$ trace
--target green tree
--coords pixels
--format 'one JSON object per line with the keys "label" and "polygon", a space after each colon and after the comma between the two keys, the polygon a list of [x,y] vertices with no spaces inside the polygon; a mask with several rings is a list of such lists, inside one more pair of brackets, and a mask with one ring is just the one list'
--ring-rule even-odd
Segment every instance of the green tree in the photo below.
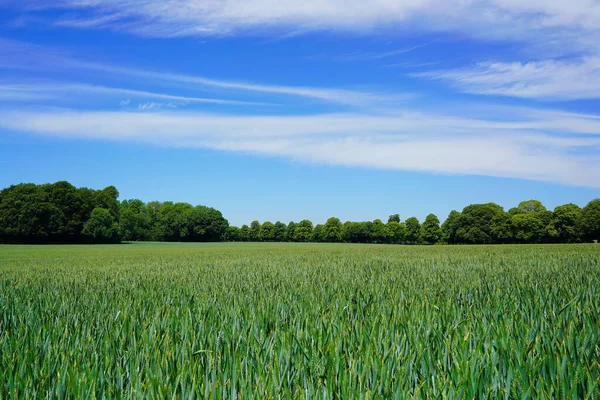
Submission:
{"label": "green tree", "polygon": [[285,240],[287,241],[294,242],[295,240],[295,235],[296,223],[292,221],[290,221],[287,227],[285,236]]}
{"label": "green tree", "polygon": [[456,222],[456,239],[457,243],[477,244],[484,244],[493,243],[492,231],[492,220],[499,214],[503,212],[503,208],[495,203],[486,203],[484,204],[475,204],[465,207]]}
{"label": "green tree", "polygon": [[313,228],[313,223],[310,221],[305,219],[300,222],[295,226],[294,235],[294,242],[307,242],[311,240]]}
{"label": "green tree", "polygon": [[545,227],[542,220],[534,213],[524,213],[515,215],[512,218],[512,223],[514,230],[514,236],[517,241],[521,243],[539,243],[545,234],[544,229]]}
{"label": "green tree", "polygon": [[42,185],[41,190],[45,192],[45,202],[51,204],[54,211],[52,228],[47,234],[57,242],[76,242],[83,228],[84,223],[90,215],[82,209],[82,202],[76,188],[66,181],[60,181],[53,184]]}
{"label": "green tree", "polygon": [[259,221],[256,220],[251,222],[250,229],[250,235],[249,240],[255,242],[260,241],[260,235],[261,225]]}
{"label": "green tree", "polygon": [[514,215],[522,214],[526,213],[524,212],[520,209],[517,207],[511,207],[508,212],[511,216]]}
{"label": "green tree", "polygon": [[95,208],[92,212],[89,218],[85,224],[82,232],[90,241],[97,242],[119,242],[119,228],[117,223],[110,210],[103,208]]}
{"label": "green tree", "polygon": [[241,230],[241,229],[235,226],[229,226],[226,230],[225,237],[224,235],[224,240],[230,242],[237,242],[242,241]]}
{"label": "green tree", "polygon": [[558,239],[561,243],[574,243],[580,240],[578,228],[578,223],[581,219],[582,211],[578,205],[571,203],[555,207],[553,214],[553,224],[556,231]]}
{"label": "green tree", "polygon": [[439,242],[441,238],[441,233],[440,222],[438,218],[435,214],[429,214],[423,223],[420,228],[420,240],[428,244],[435,244]]}
{"label": "green tree", "polygon": [[389,240],[388,234],[389,232],[386,227],[386,225],[379,219],[373,220],[372,227],[371,238],[372,242],[381,243],[387,243]]}
{"label": "green tree", "polygon": [[0,191],[0,238],[3,242],[26,243],[76,243],[85,240],[82,233],[84,225],[90,217],[92,210],[105,204],[111,208],[115,202],[117,209],[112,216],[116,218],[118,214],[118,203],[116,199],[118,192],[112,187],[99,191],[83,188],[78,189],[66,181],[60,181],[55,183],[39,185],[31,184],[24,184],[14,185]]}
{"label": "green tree", "polygon": [[187,225],[187,229],[188,234],[185,240],[200,242],[216,242],[222,240],[229,226],[228,222],[219,211],[213,208],[204,206],[196,206],[196,207],[184,209],[181,215],[183,219],[183,224]]}
{"label": "green tree", "polygon": [[579,228],[583,240],[588,242],[595,240],[600,241],[600,198],[591,201],[582,209],[579,221]]}
{"label": "green tree", "polygon": [[0,191],[0,233],[2,237],[2,242],[8,243],[12,242],[17,243],[21,242],[30,243],[49,241],[53,232],[59,230],[60,219],[59,215],[60,209],[47,201],[46,194],[43,187],[33,184],[20,184],[11,186]]}
{"label": "green tree", "polygon": [[327,242],[326,229],[326,228],[323,224],[319,224],[314,227],[314,228],[311,235],[311,239],[309,239],[313,242]]}
{"label": "green tree", "polygon": [[275,224],[275,230],[274,241],[278,242],[282,242],[286,241],[286,232],[287,228],[285,224],[279,221],[278,220]]}
{"label": "green tree", "polygon": [[249,226],[244,224],[240,229],[240,240],[246,242],[251,241],[252,233],[252,232]]}
{"label": "green tree", "polygon": [[526,200],[528,201],[524,201],[520,202],[517,208],[523,213],[527,214],[529,213],[533,213],[542,211],[546,211],[546,209],[540,201],[536,200]]}
{"label": "green tree", "polygon": [[441,240],[445,243],[449,244],[453,244],[457,243],[456,238],[456,232],[458,228],[457,222],[460,216],[460,212],[456,211],[457,210],[452,210],[444,222],[441,226]]}
{"label": "green tree", "polygon": [[343,236],[343,227],[341,222],[338,218],[332,217],[327,220],[324,226],[324,231],[323,233],[325,241],[332,243],[338,242],[342,242]]}
{"label": "green tree", "polygon": [[373,222],[367,221],[369,222],[348,222],[343,225],[343,236],[346,241],[352,243],[371,243],[373,240],[372,236],[373,226]]}
{"label": "green tree", "polygon": [[275,239],[275,225],[269,221],[267,221],[262,224],[260,231],[259,237],[261,241],[270,242],[274,241]]}
{"label": "green tree", "polygon": [[119,226],[122,240],[129,241],[143,241],[151,239],[150,238],[151,219],[146,204],[137,199],[123,200],[120,206],[120,215]]}
{"label": "green tree", "polygon": [[420,230],[421,228],[419,220],[415,217],[410,217],[405,221],[406,229],[407,235],[406,233],[406,238],[407,242],[411,244],[415,244],[419,243],[420,235]]}
{"label": "green tree", "polygon": [[391,222],[395,222],[399,223],[401,222],[400,215],[398,214],[392,214],[394,215],[390,215],[388,219],[388,223]]}
{"label": "green tree", "polygon": [[[514,238],[514,227],[512,221],[513,216],[509,213],[505,212],[499,212],[492,218],[491,223],[491,228],[490,233],[493,243],[504,244],[513,242]],[[522,215],[522,213],[517,213],[517,215]]]}
{"label": "green tree", "polygon": [[406,227],[404,223],[393,221],[391,221],[386,224],[386,236],[388,239],[388,243],[397,244],[403,243],[406,239],[407,232],[406,231]]}
{"label": "green tree", "polygon": [[98,207],[108,209],[111,214],[115,220],[119,220],[119,208],[120,204],[118,200],[119,194],[118,190],[113,186],[109,186],[101,190],[96,193],[95,207]]}

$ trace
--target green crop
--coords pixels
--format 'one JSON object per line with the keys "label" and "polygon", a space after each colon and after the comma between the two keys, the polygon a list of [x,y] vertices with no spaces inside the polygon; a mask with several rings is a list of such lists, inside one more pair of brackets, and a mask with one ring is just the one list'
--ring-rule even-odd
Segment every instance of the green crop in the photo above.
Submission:
{"label": "green crop", "polygon": [[511,399],[564,398],[573,399],[600,398],[600,245],[429,247],[350,245],[256,244],[129,244],[98,246],[0,246],[0,398],[299,398],[383,398]]}

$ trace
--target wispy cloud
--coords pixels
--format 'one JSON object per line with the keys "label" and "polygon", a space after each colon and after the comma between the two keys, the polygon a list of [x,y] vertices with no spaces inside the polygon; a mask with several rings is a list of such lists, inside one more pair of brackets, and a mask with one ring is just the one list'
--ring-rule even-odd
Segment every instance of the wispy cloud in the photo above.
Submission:
{"label": "wispy cloud", "polygon": [[[152,83],[160,82],[167,84],[185,84],[187,88],[207,89],[226,89],[229,93],[234,91],[298,97],[350,106],[366,106],[384,103],[400,102],[416,97],[410,93],[399,93],[373,92],[341,88],[313,87],[283,85],[215,79],[202,76],[153,71],[142,68],[126,67],[84,60],[74,57],[66,52],[60,50],[13,41],[0,39],[0,52],[4,53],[0,61],[0,69],[34,70],[45,72],[72,70],[94,72],[101,72],[103,78],[114,77],[132,77]],[[222,100],[224,104],[235,104],[230,100]],[[41,58],[45,59],[43,65],[36,61]],[[221,100],[206,99],[207,102],[216,102]],[[198,97],[194,101],[201,101]],[[104,90],[99,87],[95,90]]]}
{"label": "wispy cloud", "polygon": [[414,74],[418,76],[438,80],[447,81],[462,91],[470,93],[488,95],[495,95],[552,100],[566,100],[600,98],[600,56],[591,56],[577,59],[565,60],[546,60],[534,62],[515,62],[511,63],[495,62],[481,63],[474,67],[447,71],[436,71]]}
{"label": "wispy cloud", "polygon": [[428,43],[419,45],[413,46],[406,48],[397,49],[388,51],[380,52],[356,52],[336,57],[338,59],[344,61],[372,60],[378,60],[403,54],[408,53],[428,45]]}
{"label": "wispy cloud", "polygon": [[[250,116],[173,112],[138,113],[134,112],[10,112],[0,114],[0,126],[6,129],[60,137],[145,142],[161,145],[205,148],[268,155],[315,163],[431,172],[449,174],[471,174],[532,179],[581,186],[600,187],[600,117],[547,111],[521,111],[519,117],[500,122],[497,118],[481,119],[414,111],[391,115],[332,114],[301,116]],[[514,116],[516,109],[509,114]]]}
{"label": "wispy cloud", "polygon": [[440,60],[435,62],[406,62],[396,63],[384,65],[384,67],[393,68],[414,69],[420,69],[424,67],[429,67],[441,64]]}
{"label": "wispy cloud", "polygon": [[55,83],[15,84],[10,84],[0,85],[0,100],[4,99],[6,101],[24,99],[43,99],[60,98],[64,99],[74,95],[80,96],[85,94],[102,95],[130,96],[140,98],[150,98],[176,101],[184,103],[206,103],[230,105],[263,105],[266,103],[220,99],[179,96],[124,88],[110,87],[96,85],[53,82]]}
{"label": "wispy cloud", "polygon": [[369,0],[357,1],[335,0],[280,1],[270,0],[212,0],[208,1],[182,0],[168,2],[161,0],[55,0],[51,2],[40,0],[23,0],[11,6],[36,10],[50,9],[61,10],[67,14],[55,23],[86,27],[107,27],[147,36],[167,37],[197,35],[217,35],[271,33],[277,29],[283,34],[326,30],[340,32],[375,32],[388,31],[398,33],[420,31],[451,31],[489,39],[504,39],[569,43],[573,45],[581,43],[591,44],[597,39],[600,25],[600,3],[592,0],[573,0],[567,3],[561,0],[531,0],[526,2],[514,0],[415,0],[409,1],[387,0]]}
{"label": "wispy cloud", "polygon": [[177,108],[177,105],[170,103],[147,102],[145,103],[138,104],[138,105],[137,109],[141,111],[153,111],[165,109],[172,109]]}
{"label": "wispy cloud", "polygon": [[205,87],[280,95],[303,97],[329,102],[355,106],[365,106],[385,102],[399,102],[414,98],[415,94],[407,93],[378,93],[344,89],[275,85],[212,79],[200,76],[149,71],[144,69],[128,68],[102,64],[85,62],[78,62],[73,65],[82,68],[86,68],[124,76],[131,76],[156,81],[175,83],[182,83]]}

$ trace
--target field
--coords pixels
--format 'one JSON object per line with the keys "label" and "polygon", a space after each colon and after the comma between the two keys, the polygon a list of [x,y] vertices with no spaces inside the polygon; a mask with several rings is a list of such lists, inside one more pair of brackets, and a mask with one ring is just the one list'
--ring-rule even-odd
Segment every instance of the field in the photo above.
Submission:
{"label": "field", "polygon": [[0,246],[0,398],[143,398],[456,398],[600,398],[600,245],[429,247],[366,245],[235,244],[130,244],[97,246]]}

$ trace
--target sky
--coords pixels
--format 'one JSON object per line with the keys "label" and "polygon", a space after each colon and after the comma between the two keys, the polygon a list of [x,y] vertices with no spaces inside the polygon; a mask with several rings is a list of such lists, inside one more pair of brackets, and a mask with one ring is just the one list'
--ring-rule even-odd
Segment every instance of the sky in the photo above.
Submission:
{"label": "sky", "polygon": [[75,185],[100,189],[109,185],[117,186],[121,199],[181,201],[218,208],[232,224],[309,219],[320,224],[333,215],[344,220],[371,220],[399,213],[402,219],[434,213],[443,221],[450,211],[474,203],[495,202],[509,209],[523,200],[540,199],[549,209],[570,202],[583,206],[600,195],[600,0],[361,0],[171,0],[0,0],[0,188],[24,182],[44,183],[66,180]]}

